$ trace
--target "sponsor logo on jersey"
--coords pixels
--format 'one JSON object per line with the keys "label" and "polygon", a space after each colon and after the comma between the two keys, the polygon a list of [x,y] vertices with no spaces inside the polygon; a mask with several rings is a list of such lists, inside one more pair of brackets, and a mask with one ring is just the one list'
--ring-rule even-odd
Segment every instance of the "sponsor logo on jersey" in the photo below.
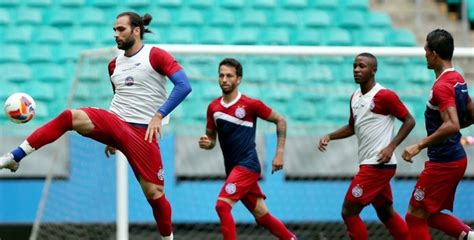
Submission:
{"label": "sponsor logo on jersey", "polygon": [[163,169],[159,169],[158,173],[157,174],[158,179],[161,181],[165,180],[164,179],[164,170]]}
{"label": "sponsor logo on jersey", "polygon": [[418,188],[414,191],[413,196],[416,201],[421,201],[423,200],[425,196],[425,192],[422,189]]}
{"label": "sponsor logo on jersey", "polygon": [[226,193],[230,194],[234,194],[236,191],[236,185],[233,183],[228,183],[225,187],[225,189]]}
{"label": "sponsor logo on jersey", "polygon": [[244,108],[242,107],[238,107],[235,111],[235,116],[240,119],[244,118],[246,116],[246,112]]}
{"label": "sponsor logo on jersey", "polygon": [[132,86],[134,84],[134,80],[133,77],[129,76],[125,78],[125,85],[128,86]]}
{"label": "sponsor logo on jersey", "polygon": [[361,197],[363,195],[363,191],[362,187],[361,187],[358,185],[356,185],[356,186],[352,188],[351,192],[354,197],[357,198]]}

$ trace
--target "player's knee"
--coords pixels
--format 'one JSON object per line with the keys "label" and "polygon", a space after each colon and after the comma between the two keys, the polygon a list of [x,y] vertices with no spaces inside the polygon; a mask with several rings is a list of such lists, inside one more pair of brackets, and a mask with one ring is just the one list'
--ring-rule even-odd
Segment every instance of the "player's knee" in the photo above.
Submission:
{"label": "player's knee", "polygon": [[224,213],[231,212],[232,206],[228,203],[221,200],[218,200],[216,203],[215,209],[218,214],[220,215]]}

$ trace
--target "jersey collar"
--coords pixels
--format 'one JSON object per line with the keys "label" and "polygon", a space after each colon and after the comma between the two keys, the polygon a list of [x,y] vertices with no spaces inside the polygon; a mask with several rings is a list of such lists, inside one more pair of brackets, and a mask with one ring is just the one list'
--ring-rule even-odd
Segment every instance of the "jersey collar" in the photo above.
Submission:
{"label": "jersey collar", "polygon": [[440,79],[441,76],[447,72],[454,71],[456,70],[453,68],[448,68],[444,70],[435,81],[438,81],[436,80]]}
{"label": "jersey collar", "polygon": [[239,99],[240,101],[241,95],[241,94],[239,91],[238,94],[236,98],[232,101],[228,103],[226,103],[223,101],[223,97],[222,97],[220,102],[223,107],[228,108],[235,104]]}

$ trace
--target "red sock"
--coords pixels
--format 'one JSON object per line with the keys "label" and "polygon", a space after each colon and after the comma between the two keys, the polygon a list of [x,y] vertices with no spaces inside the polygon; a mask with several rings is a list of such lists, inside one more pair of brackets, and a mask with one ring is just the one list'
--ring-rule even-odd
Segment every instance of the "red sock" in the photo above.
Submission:
{"label": "red sock", "polygon": [[397,212],[393,212],[393,216],[386,221],[385,220],[384,224],[389,231],[391,235],[392,235],[394,240],[404,240],[409,239],[409,231],[406,223],[400,216]]}
{"label": "red sock", "polygon": [[219,200],[218,200],[216,204],[216,210],[220,219],[221,227],[221,231],[225,240],[236,240],[237,238],[236,229],[234,221],[231,213],[232,207],[231,205],[226,202]]}
{"label": "red sock", "polygon": [[289,231],[286,227],[281,221],[274,217],[269,213],[268,213],[263,216],[257,219],[256,218],[257,225],[258,224],[269,230],[272,234],[280,239],[285,240],[296,240],[296,238],[294,234]]}
{"label": "red sock", "polygon": [[352,240],[367,240],[368,238],[368,233],[365,225],[359,216],[349,216],[351,217],[347,217],[343,218],[346,225],[347,229],[349,235]]}
{"label": "red sock", "polygon": [[26,139],[30,146],[36,150],[47,144],[53,142],[63,135],[67,131],[72,130],[73,126],[72,125],[72,112],[69,110],[65,110],[59,115],[55,118],[36,130]]}
{"label": "red sock", "polygon": [[407,225],[409,230],[410,236],[411,239],[418,240],[431,240],[430,235],[428,227],[427,220],[425,219],[419,218],[410,214],[407,213],[405,217]]}
{"label": "red sock", "polygon": [[154,217],[159,231],[162,237],[163,236],[170,236],[173,230],[172,228],[171,213],[172,212],[170,204],[166,198],[164,194],[160,198],[151,200],[147,199],[150,204],[152,208]]}
{"label": "red sock", "polygon": [[428,218],[428,225],[431,227],[438,229],[442,231],[448,235],[454,238],[459,239],[460,236],[466,236],[469,232],[471,230],[470,227],[463,223],[462,221],[455,217],[451,215],[440,212],[433,214]]}

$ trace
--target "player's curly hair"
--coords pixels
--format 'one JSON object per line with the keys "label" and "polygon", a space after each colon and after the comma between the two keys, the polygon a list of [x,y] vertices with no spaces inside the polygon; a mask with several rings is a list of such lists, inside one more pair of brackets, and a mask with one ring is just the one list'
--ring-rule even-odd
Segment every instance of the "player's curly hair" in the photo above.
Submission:
{"label": "player's curly hair", "polygon": [[140,38],[143,39],[144,32],[145,33],[151,33],[152,31],[144,27],[149,25],[152,19],[151,15],[147,13],[145,13],[143,17],[142,17],[137,14],[138,13],[126,11],[128,12],[123,12],[117,15],[116,19],[117,18],[124,16],[128,16],[130,21],[130,26],[131,24],[132,28],[136,27],[140,27]]}

